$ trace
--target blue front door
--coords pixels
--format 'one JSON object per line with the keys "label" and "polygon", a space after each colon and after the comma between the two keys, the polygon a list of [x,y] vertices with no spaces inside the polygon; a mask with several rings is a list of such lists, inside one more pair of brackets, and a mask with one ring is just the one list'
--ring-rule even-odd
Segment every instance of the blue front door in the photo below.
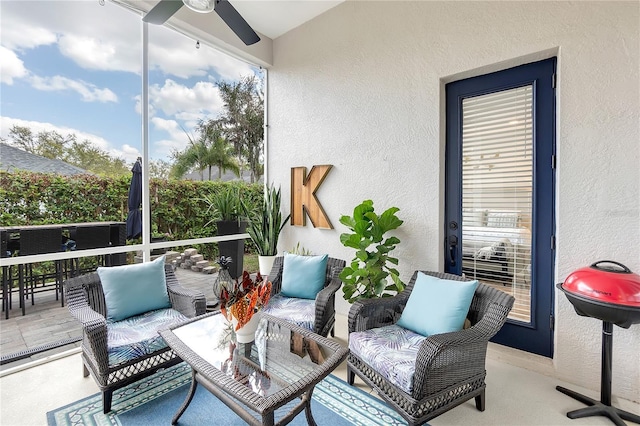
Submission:
{"label": "blue front door", "polygon": [[446,86],[446,126],[445,271],[469,276],[513,295],[517,300],[507,322],[493,341],[550,358],[553,354],[553,315],[555,232],[555,80],[556,57],[546,60],[451,83]]}

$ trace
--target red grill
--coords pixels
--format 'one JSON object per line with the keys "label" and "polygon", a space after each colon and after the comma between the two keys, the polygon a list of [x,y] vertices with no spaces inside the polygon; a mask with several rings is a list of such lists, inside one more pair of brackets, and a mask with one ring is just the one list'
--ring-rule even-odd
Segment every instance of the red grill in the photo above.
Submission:
{"label": "red grill", "polygon": [[560,386],[556,386],[557,390],[589,406],[584,408],[568,412],[567,416],[572,419],[593,416],[605,416],[609,418],[617,425],[625,425],[622,419],[640,423],[640,416],[625,411],[611,406],[612,341],[613,325],[617,325],[623,328],[628,328],[634,324],[640,323],[640,276],[634,273],[627,267],[617,262],[604,260],[597,262],[588,267],[579,269],[570,274],[563,283],[557,284],[557,288],[561,290],[572,304],[577,314],[602,320],[601,400],[597,401],[578,393]]}
{"label": "red grill", "polygon": [[640,323],[640,275],[634,273],[625,266],[619,263],[611,261],[599,261],[588,267],[578,269],[569,275],[563,283],[556,286],[563,291],[579,315],[597,318],[617,325],[624,328],[629,328],[632,324]]}

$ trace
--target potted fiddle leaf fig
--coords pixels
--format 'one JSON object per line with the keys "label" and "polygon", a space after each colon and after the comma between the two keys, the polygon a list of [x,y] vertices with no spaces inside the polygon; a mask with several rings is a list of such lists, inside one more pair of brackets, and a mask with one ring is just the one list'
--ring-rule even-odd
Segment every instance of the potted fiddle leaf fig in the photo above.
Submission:
{"label": "potted fiddle leaf fig", "polygon": [[[235,188],[231,185],[227,185],[215,191],[205,195],[202,199],[208,206],[207,213],[211,214],[213,222],[215,221],[218,236],[246,233],[247,223],[244,219],[239,188]],[[245,244],[244,238],[239,240],[221,241],[218,243],[219,255],[224,257],[233,259],[235,261],[228,268],[229,273],[233,279],[240,277],[243,271],[244,243]]]}
{"label": "potted fiddle leaf fig", "polygon": [[273,263],[278,252],[277,246],[280,233],[291,216],[289,214],[284,220],[281,211],[281,189],[269,184],[265,189],[263,200],[256,209],[250,210],[243,202],[243,210],[249,219],[249,223],[247,231],[256,247],[260,268],[260,272],[264,277],[270,274]]}
{"label": "potted fiddle leaf fig", "polygon": [[391,296],[403,290],[405,286],[399,277],[398,270],[393,266],[398,264],[398,259],[389,255],[401,241],[396,236],[385,236],[390,231],[396,229],[404,222],[395,215],[400,210],[396,207],[391,207],[379,215],[375,213],[372,200],[366,200],[354,208],[353,216],[342,215],[339,222],[348,227],[352,232],[340,234],[340,241],[346,247],[356,249],[355,257],[342,271],[339,276],[344,284],[342,288],[344,299],[351,303],[364,298],[373,298]]}

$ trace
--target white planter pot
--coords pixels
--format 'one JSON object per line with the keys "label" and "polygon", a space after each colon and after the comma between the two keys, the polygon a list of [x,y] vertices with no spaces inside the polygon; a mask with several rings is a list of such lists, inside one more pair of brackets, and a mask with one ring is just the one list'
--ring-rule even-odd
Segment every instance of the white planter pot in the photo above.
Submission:
{"label": "white planter pot", "polygon": [[[261,316],[261,312],[259,311],[254,313],[251,318],[247,324],[241,328],[235,331],[236,334],[236,339],[237,343],[249,343],[255,340],[255,334],[260,321]],[[238,322],[235,318],[232,318],[232,322],[234,331]]]}
{"label": "white planter pot", "polygon": [[258,256],[260,274],[264,277],[268,276],[271,272],[276,256],[275,255],[273,256]]}

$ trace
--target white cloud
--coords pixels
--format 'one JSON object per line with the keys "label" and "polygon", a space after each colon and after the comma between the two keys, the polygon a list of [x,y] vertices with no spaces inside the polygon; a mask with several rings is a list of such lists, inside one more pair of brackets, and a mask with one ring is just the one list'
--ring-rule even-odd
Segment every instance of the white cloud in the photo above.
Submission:
{"label": "white cloud", "polygon": [[168,158],[173,151],[182,151],[189,142],[189,137],[177,121],[164,119],[157,117],[151,118],[151,123],[155,130],[160,130],[165,132],[168,134],[169,138],[159,140],[151,141],[151,149],[154,158]]}
{"label": "white cloud", "polygon": [[138,157],[141,157],[142,155],[138,149],[127,144],[121,145],[120,153],[119,157],[124,159],[128,163],[134,163]]}
{"label": "white cloud", "polygon": [[[10,49],[31,49],[38,46],[54,44],[57,40],[55,32],[40,25],[33,25],[33,16],[20,13],[13,10],[14,7],[22,9],[24,5],[19,5],[18,2],[9,2],[3,1],[1,5],[3,17],[2,22],[2,45]],[[36,15],[38,7],[31,2],[31,9]]]}
{"label": "white cloud", "polygon": [[149,35],[150,45],[149,50],[150,66],[159,70],[169,75],[173,75],[180,78],[201,77],[214,73],[226,80],[238,80],[241,76],[253,74],[253,68],[247,63],[236,59],[203,43],[198,50],[195,46],[196,41],[165,27],[159,27],[150,27]]}
{"label": "white cloud", "polygon": [[188,87],[167,78],[162,86],[154,85],[149,87],[149,101],[154,110],[161,111],[166,115],[173,116],[182,120],[194,121],[218,116],[222,110],[223,106],[223,102],[218,88],[214,83],[204,81],[198,82],[192,87]]}
{"label": "white cloud", "polygon": [[[2,45],[12,50],[32,49],[39,46],[57,43],[61,53],[83,67],[89,69],[141,73],[141,27],[130,23],[142,21],[133,12],[108,1],[101,7],[96,0],[83,1],[0,1],[2,16]],[[224,79],[234,80],[253,72],[251,66],[203,43],[200,49],[195,49],[195,40],[166,27],[151,25],[149,29],[149,48],[150,66],[168,75],[184,78],[207,75],[213,73],[220,75]]]}
{"label": "white cloud", "polygon": [[[140,17],[130,10],[108,1],[101,7],[97,0],[51,1],[12,1],[0,0],[0,13],[2,17],[0,46],[1,84],[12,84],[18,79],[24,79],[40,90],[74,91],[86,102],[116,102],[120,99],[136,99],[135,113],[140,114],[140,96],[131,91],[123,93],[112,82],[121,77],[116,72],[140,75],[142,48]],[[202,43],[200,49],[195,49],[195,40],[166,27],[151,25],[149,29],[149,62],[152,70],[161,74],[165,81],[149,88],[151,127],[162,132],[151,150],[150,157],[168,156],[172,149],[183,149],[187,140],[182,127],[191,131],[200,119],[217,117],[224,106],[214,79],[235,80],[254,72],[252,66]],[[132,162],[140,153],[129,145],[119,145],[88,133],[65,127],[63,122],[52,124],[45,122],[57,120],[46,115],[31,121],[2,117],[2,133],[9,130],[8,120],[20,121],[34,130],[56,130],[63,134],[74,133],[82,140],[89,139],[103,150]],[[94,78],[98,73],[85,73],[81,77],[68,75],[63,68],[44,68],[30,70],[26,55],[31,50],[43,46],[56,46],[61,55],[87,70],[109,72]],[[194,77],[204,81],[197,82],[181,80]]]}
{"label": "white cloud", "polygon": [[20,60],[14,52],[0,45],[0,82],[5,84],[12,85],[14,78],[21,78],[27,75],[27,71],[22,60]]}
{"label": "white cloud", "polygon": [[104,138],[75,129],[44,122],[32,121],[2,116],[0,119],[0,136],[3,138],[7,138],[11,127],[18,126],[27,127],[31,129],[34,134],[43,131],[55,131],[64,136],[74,133],[80,141],[87,139],[91,141],[95,145],[101,149],[105,150],[109,149],[110,144]]}
{"label": "white cloud", "polygon": [[118,102],[117,94],[108,89],[101,89],[96,87],[92,84],[86,82],[75,80],[60,76],[44,77],[32,76],[29,79],[33,87],[39,90],[48,91],[61,91],[70,90],[76,92],[81,95],[82,100],[86,102]]}
{"label": "white cloud", "polygon": [[65,56],[71,59],[83,68],[104,71],[125,71],[140,74],[141,67],[139,43],[127,46],[119,45],[117,40],[106,40],[84,35],[70,34],[65,34],[60,37],[58,45],[60,52]]}
{"label": "white cloud", "polygon": [[124,159],[126,162],[131,163],[135,162],[136,158],[141,155],[137,149],[133,148],[128,145],[124,145],[120,148],[114,148],[114,145],[102,137],[76,129],[67,127],[63,127],[50,123],[25,120],[2,116],[0,116],[0,136],[4,139],[8,139],[10,129],[14,126],[20,126],[30,128],[34,134],[43,131],[55,131],[63,136],[74,133],[79,141],[87,140],[97,147],[115,157]]}

